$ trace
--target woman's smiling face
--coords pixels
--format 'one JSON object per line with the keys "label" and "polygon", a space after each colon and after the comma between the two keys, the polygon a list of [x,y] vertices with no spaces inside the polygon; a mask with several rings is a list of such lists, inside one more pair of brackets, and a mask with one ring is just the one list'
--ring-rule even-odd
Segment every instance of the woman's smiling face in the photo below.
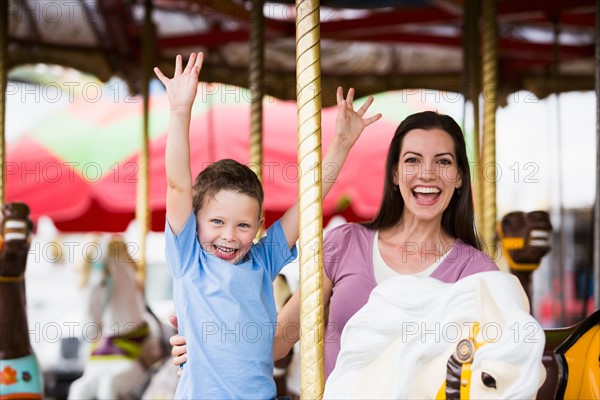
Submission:
{"label": "woman's smiling face", "polygon": [[456,189],[461,187],[462,181],[456,162],[454,144],[451,136],[443,130],[439,129],[424,130],[420,129],[415,129],[408,132],[403,139],[397,168],[394,177],[394,183],[398,186],[405,203],[403,218],[408,214],[425,221],[436,219],[440,220]]}

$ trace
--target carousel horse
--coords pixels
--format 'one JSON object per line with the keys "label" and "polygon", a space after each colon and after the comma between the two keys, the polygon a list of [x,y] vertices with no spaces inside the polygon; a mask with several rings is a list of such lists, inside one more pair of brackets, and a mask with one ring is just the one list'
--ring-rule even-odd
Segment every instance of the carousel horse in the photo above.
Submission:
{"label": "carousel horse", "polygon": [[[85,366],[83,376],[72,383],[69,392],[69,399],[111,399],[135,397],[148,378],[146,372],[150,366],[165,356],[165,348],[162,341],[160,324],[150,314],[146,306],[141,288],[136,279],[136,264],[127,251],[127,244],[119,239],[109,238],[101,238],[96,246],[87,246],[89,253],[93,247],[96,254],[88,253],[85,258],[84,279],[86,286],[86,297],[85,308],[90,316],[85,326],[96,326],[98,336],[83,338],[88,342],[92,341],[91,354]],[[86,329],[85,334],[93,330]]]}
{"label": "carousel horse", "polygon": [[[600,309],[585,320],[571,327],[549,329],[545,330],[546,342],[543,357],[543,363],[546,368],[546,380],[538,392],[538,399],[600,399],[600,369],[598,365],[600,358]],[[530,298],[531,275],[538,267],[542,258],[550,251],[550,238],[552,227],[548,213],[543,211],[528,212],[512,212],[504,216],[497,226],[498,233],[504,256],[510,267],[511,273],[517,276]]]}
{"label": "carousel horse", "polygon": [[583,321],[571,327],[551,329],[545,330],[546,342],[543,358],[543,362],[546,368],[547,378],[538,393],[538,398],[542,400],[549,399],[581,399],[596,400],[600,399],[600,310],[596,310],[593,314]]}
{"label": "carousel horse", "polygon": [[517,211],[506,214],[497,224],[496,230],[499,237],[503,255],[509,265],[511,273],[517,277],[525,290],[531,302],[531,275],[539,266],[542,259],[551,249],[550,242],[552,230],[549,214],[544,211],[535,211],[527,213]]}
{"label": "carousel horse", "polygon": [[386,280],[373,290],[367,303],[348,322],[341,336],[341,349],[335,368],[326,383],[324,399],[388,399],[392,398],[445,399],[533,399],[545,378],[545,370],[541,362],[545,341],[543,329],[529,313],[529,303],[521,286],[514,276],[501,272],[484,272],[467,277],[453,284],[444,283],[429,277],[399,276]]}
{"label": "carousel horse", "polygon": [[2,219],[0,237],[0,399],[4,400],[15,399],[43,399],[43,380],[38,361],[33,352],[30,344],[26,310],[25,287],[24,277],[28,252],[31,244],[31,233],[33,226],[32,222],[28,219],[29,209],[24,203],[9,203],[2,208]]}

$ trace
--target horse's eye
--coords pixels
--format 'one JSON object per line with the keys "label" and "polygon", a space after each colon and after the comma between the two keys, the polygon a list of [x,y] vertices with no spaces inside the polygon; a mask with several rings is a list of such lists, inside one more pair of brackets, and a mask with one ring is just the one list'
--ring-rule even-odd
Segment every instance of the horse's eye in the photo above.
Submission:
{"label": "horse's eye", "polygon": [[482,372],[481,377],[483,384],[488,387],[496,389],[496,382],[495,378],[488,374],[484,372]]}

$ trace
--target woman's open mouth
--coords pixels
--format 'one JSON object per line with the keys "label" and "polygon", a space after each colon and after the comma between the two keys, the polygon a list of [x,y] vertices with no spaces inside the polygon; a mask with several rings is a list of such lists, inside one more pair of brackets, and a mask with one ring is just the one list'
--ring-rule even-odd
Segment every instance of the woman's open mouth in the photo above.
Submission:
{"label": "woman's open mouth", "polygon": [[441,195],[441,191],[438,187],[422,186],[417,186],[412,189],[413,195],[418,205],[425,205],[425,206],[434,204]]}

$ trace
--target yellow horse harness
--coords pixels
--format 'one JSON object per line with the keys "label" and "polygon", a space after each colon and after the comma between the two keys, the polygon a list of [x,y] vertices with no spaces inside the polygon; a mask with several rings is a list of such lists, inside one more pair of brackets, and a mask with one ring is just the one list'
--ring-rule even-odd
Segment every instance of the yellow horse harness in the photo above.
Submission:
{"label": "yellow horse harness", "polygon": [[482,346],[488,343],[487,341],[478,342],[476,338],[480,330],[479,323],[475,322],[471,329],[468,338],[459,341],[452,356],[448,359],[446,379],[442,384],[436,396],[436,400],[452,400],[469,399],[470,388],[471,384],[471,367],[475,352]]}

